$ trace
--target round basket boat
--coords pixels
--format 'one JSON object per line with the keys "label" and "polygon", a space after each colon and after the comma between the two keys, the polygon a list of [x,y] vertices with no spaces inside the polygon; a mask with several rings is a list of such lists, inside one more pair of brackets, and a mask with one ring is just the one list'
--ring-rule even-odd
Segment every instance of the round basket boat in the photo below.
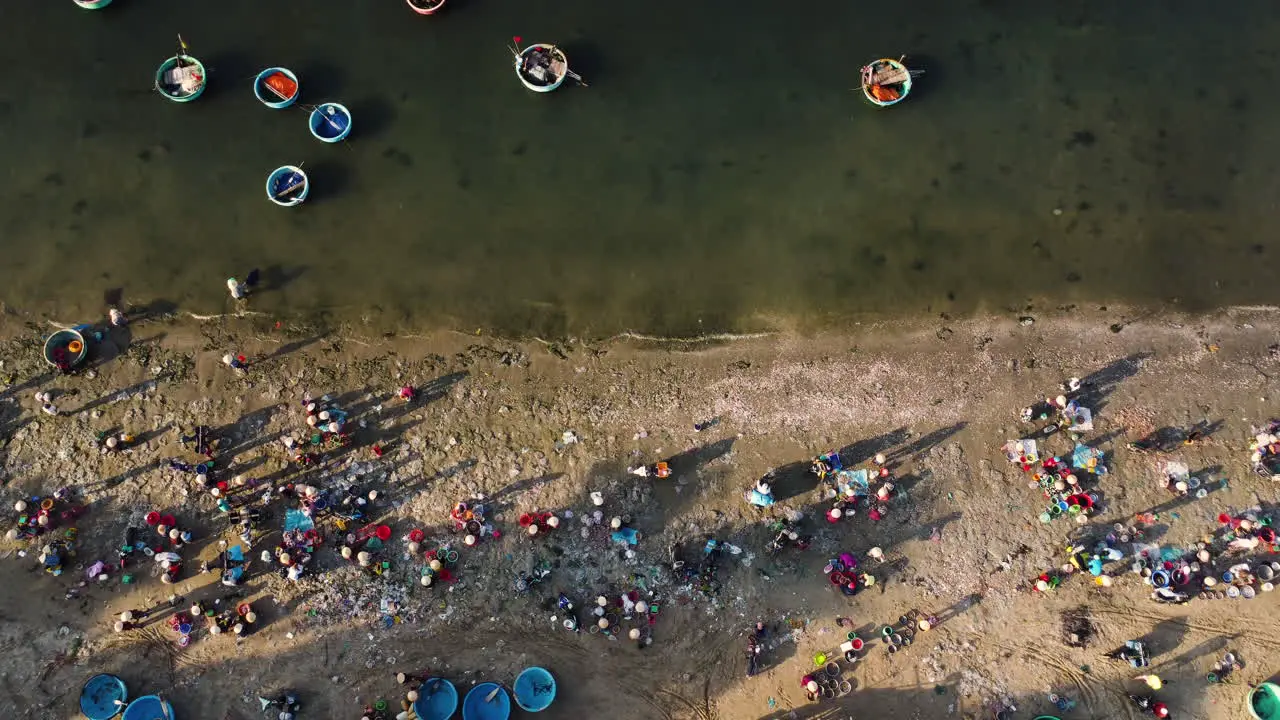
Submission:
{"label": "round basket boat", "polygon": [[86,359],[88,352],[87,342],[82,334],[74,329],[63,329],[55,332],[46,339],[43,350],[43,354],[47,363],[65,372],[75,369]]}
{"label": "round basket boat", "polygon": [[508,693],[499,684],[487,682],[475,686],[468,692],[463,702],[462,710],[463,720],[506,720],[510,717],[511,703]]}
{"label": "round basket boat", "polygon": [[269,174],[266,183],[266,193],[269,200],[279,206],[289,207],[301,204],[305,201],[309,193],[309,178],[299,166],[287,165],[276,169]]}
{"label": "round basket boat", "polygon": [[155,78],[155,86],[162,96],[174,102],[189,102],[199,97],[204,91],[207,84],[207,74],[204,66],[199,60],[191,56],[183,54],[170,57],[159,66]]}
{"label": "round basket boat", "polygon": [[521,672],[513,685],[513,692],[517,705],[526,712],[540,712],[548,708],[554,700],[556,695],[556,681],[549,671],[540,667],[530,667]]}
{"label": "round basket boat", "polygon": [[882,107],[888,107],[899,103],[908,96],[912,88],[912,76],[910,71],[901,61],[885,58],[874,61],[861,69],[861,87],[865,98],[873,104]]}
{"label": "round basket boat", "polygon": [[569,73],[568,61],[562,50],[550,44],[539,43],[530,45],[519,52],[515,59],[515,71],[522,84],[531,91],[545,93],[553,91],[560,87]]}
{"label": "round basket boat", "polygon": [[255,77],[253,90],[256,98],[270,109],[283,109],[293,105],[298,96],[299,85],[297,76],[287,68],[279,67],[271,67],[264,70]]}
{"label": "round basket boat", "polygon": [[127,690],[124,682],[116,676],[107,674],[99,674],[90,678],[83,687],[80,699],[80,712],[89,720],[109,720],[119,714],[127,699]]}
{"label": "round basket boat", "polygon": [[1269,682],[1265,682],[1250,690],[1247,701],[1248,714],[1256,720],[1280,720],[1280,686]]}
{"label": "round basket boat", "polygon": [[73,0],[77,6],[83,9],[90,10],[97,10],[102,9],[111,4],[112,0]]}
{"label": "round basket boat", "polygon": [[336,103],[322,103],[313,110],[309,117],[309,125],[312,135],[319,140],[326,143],[333,143],[340,142],[348,136],[351,130],[352,117],[350,111],[343,105]]}
{"label": "round basket boat", "polygon": [[440,11],[445,4],[445,0],[406,0],[409,7],[416,13],[420,15],[432,15]]}
{"label": "round basket boat", "polygon": [[419,690],[419,698],[413,702],[413,711],[420,720],[449,720],[454,714],[458,705],[458,692],[454,685],[448,680],[441,678],[429,678]]}
{"label": "round basket boat", "polygon": [[147,695],[133,701],[125,708],[121,720],[177,720],[170,703],[155,695]]}

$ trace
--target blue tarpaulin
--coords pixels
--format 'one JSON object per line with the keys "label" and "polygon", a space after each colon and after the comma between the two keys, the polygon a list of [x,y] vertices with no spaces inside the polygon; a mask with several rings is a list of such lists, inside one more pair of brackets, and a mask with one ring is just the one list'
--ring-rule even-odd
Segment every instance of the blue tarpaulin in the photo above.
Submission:
{"label": "blue tarpaulin", "polygon": [[286,510],[284,528],[285,531],[306,531],[314,528],[314,523],[312,519],[304,514],[301,510],[293,509]]}

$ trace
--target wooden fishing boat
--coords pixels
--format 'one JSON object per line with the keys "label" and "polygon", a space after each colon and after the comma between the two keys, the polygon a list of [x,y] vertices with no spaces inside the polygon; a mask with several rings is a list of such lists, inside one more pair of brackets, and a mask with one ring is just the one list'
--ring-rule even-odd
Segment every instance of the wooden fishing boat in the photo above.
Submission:
{"label": "wooden fishing boat", "polygon": [[299,87],[297,76],[288,69],[281,67],[270,67],[258,74],[254,81],[254,93],[256,98],[266,106],[273,109],[283,109],[289,107],[297,100]]}
{"label": "wooden fishing boat", "polygon": [[102,9],[111,4],[112,0],[73,0],[77,6],[83,9],[92,10],[97,10]]}
{"label": "wooden fishing boat", "polygon": [[156,72],[155,87],[163,96],[175,102],[189,102],[202,95],[207,83],[207,74],[204,66],[199,60],[189,55],[185,43],[179,35],[179,53],[163,62]]}
{"label": "wooden fishing boat", "polygon": [[561,49],[549,44],[537,43],[529,46],[515,53],[515,67],[516,73],[522,84],[531,91],[542,93],[554,91],[562,85],[566,77],[574,76],[569,69],[567,58]]}
{"label": "wooden fishing boat", "polygon": [[442,9],[446,0],[406,0],[407,3],[414,12],[421,15],[431,15],[436,13]]}
{"label": "wooden fishing boat", "polygon": [[298,205],[305,201],[309,193],[309,179],[304,171],[298,166],[286,165],[276,169],[269,174],[266,183],[266,193],[269,200],[278,205],[288,207]]}
{"label": "wooden fishing boat", "polygon": [[323,142],[330,143],[340,142],[348,136],[351,130],[352,117],[350,111],[343,105],[336,103],[323,103],[314,108],[309,117],[309,125],[312,135]]}
{"label": "wooden fishing boat", "polygon": [[875,61],[861,68],[861,88],[864,95],[869,102],[881,107],[893,106],[905,99],[911,91],[914,77],[918,76],[923,71],[911,71],[902,61],[885,58]]}

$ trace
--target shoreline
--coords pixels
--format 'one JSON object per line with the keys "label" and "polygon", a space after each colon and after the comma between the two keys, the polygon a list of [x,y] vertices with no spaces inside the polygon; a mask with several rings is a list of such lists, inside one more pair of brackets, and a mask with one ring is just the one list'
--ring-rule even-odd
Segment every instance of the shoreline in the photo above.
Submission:
{"label": "shoreline", "polygon": [[[1103,387],[1096,437],[1113,464],[1103,525],[1158,504],[1149,461],[1123,449],[1143,427],[1222,419],[1224,427],[1188,458],[1232,481],[1166,529],[1171,543],[1198,538],[1215,512],[1275,501],[1276,490],[1247,474],[1243,444],[1249,424],[1278,413],[1274,394],[1280,326],[1273,309],[1229,309],[1205,317],[1161,316],[1125,322],[1119,312],[1012,319],[881,321],[838,333],[786,333],[733,341],[518,341],[453,332],[391,338],[305,330],[248,317],[201,323],[169,318],[136,321],[93,372],[49,379],[38,353],[44,324],[8,313],[0,331],[4,487],[0,503],[49,492],[61,484],[83,488],[91,509],[80,526],[80,565],[113,555],[124,525],[151,508],[166,509],[198,531],[194,554],[208,561],[227,529],[209,498],[163,464],[183,456],[177,430],[200,422],[216,429],[229,443],[226,474],[294,478],[276,438],[300,427],[302,393],[331,394],[360,424],[353,448],[312,471],[330,485],[379,489],[379,516],[392,527],[389,576],[374,581],[322,548],[323,574],[307,574],[297,585],[272,574],[253,577],[244,590],[264,621],[243,643],[202,635],[178,652],[167,628],[114,636],[104,619],[175,590],[186,598],[220,596],[223,588],[189,568],[175,587],[149,577],[82,588],[68,601],[76,571],[57,578],[33,571],[5,544],[0,555],[8,614],[0,628],[19,644],[0,670],[6,682],[35,686],[45,699],[23,699],[17,718],[66,712],[82,679],[97,671],[121,673],[135,696],[156,690],[159,675],[183,719],[255,714],[242,698],[288,686],[334,717],[358,717],[360,702],[397,693],[389,673],[430,667],[462,683],[474,678],[509,682],[523,665],[543,664],[566,685],[557,717],[583,717],[612,707],[620,718],[669,719],[818,717],[836,704],[807,705],[796,682],[813,653],[827,648],[838,616],[852,616],[860,626],[917,609],[960,608],[907,662],[928,669],[911,690],[898,682],[899,664],[877,653],[849,671],[859,688],[838,704],[845,711],[894,710],[904,718],[973,711],[998,698],[1018,698],[1020,708],[1043,706],[1043,687],[1058,687],[1095,713],[1123,713],[1104,687],[1120,673],[1087,651],[1062,648],[1055,639],[1059,611],[1087,603],[1107,643],[1183,621],[1189,628],[1163,652],[1174,654],[1234,631],[1253,674],[1270,672],[1262,658],[1271,641],[1243,630],[1275,605],[1269,596],[1236,606],[1204,601],[1173,610],[1149,604],[1130,575],[1104,593],[1075,582],[1050,599],[1026,593],[1024,579],[1057,564],[1068,527],[1035,523],[1032,494],[997,450],[1017,427],[1017,410],[1075,374]],[[815,544],[806,553],[767,557],[762,518],[744,505],[740,492],[767,472],[800,483],[809,459],[835,446],[853,462],[883,448],[911,488],[880,523],[861,516],[837,527],[812,519]],[[554,629],[538,600],[558,588],[584,599],[623,588],[639,574],[663,604],[650,648]],[[478,491],[496,499],[503,538],[465,553],[456,585],[423,590],[412,583],[420,563],[404,555],[402,537],[417,526],[437,540],[457,539],[441,523],[448,506]],[[604,492],[608,514],[628,515],[642,536],[633,559],[577,520],[542,542],[519,537],[515,516],[538,509],[589,514],[591,491]],[[661,571],[669,543],[696,544],[705,532],[744,549],[722,572],[722,594],[711,601],[673,582]],[[820,567],[828,554],[875,547],[891,556],[878,589],[847,600],[826,588]],[[1234,717],[1229,687],[1198,693],[1191,662],[1170,669],[1181,714]],[[770,650],[763,677],[742,678],[740,635],[755,617],[790,628]],[[541,561],[555,564],[553,585],[522,595],[510,587],[515,571]],[[124,455],[93,451],[93,434],[115,428],[143,438]],[[625,467],[669,457],[678,473],[669,481],[637,480]],[[802,482],[782,504],[810,514],[821,505]],[[43,417],[30,398],[37,389],[52,389],[62,417]],[[388,396],[403,383],[424,389],[423,403],[405,406]],[[249,356],[249,371],[240,376],[217,359],[230,350]],[[404,622],[382,627],[381,601],[399,602]],[[989,568],[1022,545],[1009,573]],[[1091,663],[1096,672],[1087,678],[1062,669]]]}

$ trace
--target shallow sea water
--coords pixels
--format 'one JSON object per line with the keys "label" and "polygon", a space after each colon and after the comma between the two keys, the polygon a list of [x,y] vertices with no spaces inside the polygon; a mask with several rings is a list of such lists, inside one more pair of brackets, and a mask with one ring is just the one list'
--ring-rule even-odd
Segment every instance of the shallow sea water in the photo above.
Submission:
{"label": "shallow sea water", "polygon": [[[1280,301],[1273,264],[1280,133],[1275,132],[1278,13],[1261,0],[1223,4],[935,0],[878,5],[820,0],[794,6],[750,0],[735,4],[451,1],[439,17],[419,18],[397,0],[310,0],[304,3],[119,0],[102,12],[79,11],[70,0],[16,0],[0,5],[0,283],[5,303],[73,320],[103,312],[103,293],[122,288],[126,302],[163,298],[195,313],[218,313],[228,308],[224,278],[261,267],[268,286],[251,301],[255,309],[396,327],[484,328],[543,335],[606,334],[626,329],[665,335],[838,323],[857,316],[990,310],[1115,302],[1196,308]],[[343,145],[325,146],[308,135],[305,110],[270,111],[253,98],[250,78],[267,65],[285,65],[300,74],[301,104],[338,100],[354,110],[353,134]],[[507,49],[513,35],[560,44],[589,85],[536,96],[518,85]],[[909,100],[890,110],[873,109],[855,91],[859,66],[874,58],[904,54],[926,71]],[[169,103],[151,90],[155,68],[175,50],[178,31],[211,71],[208,92],[190,105]],[[284,163],[304,163],[314,187],[304,207],[278,208],[263,193],[267,172]]]}

